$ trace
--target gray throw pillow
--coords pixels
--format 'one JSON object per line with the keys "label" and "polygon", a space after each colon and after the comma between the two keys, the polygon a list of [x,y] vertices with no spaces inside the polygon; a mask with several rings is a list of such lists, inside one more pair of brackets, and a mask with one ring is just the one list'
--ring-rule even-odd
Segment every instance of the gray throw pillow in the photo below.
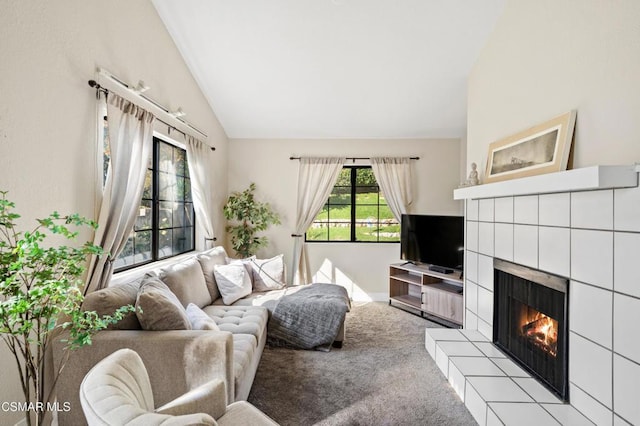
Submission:
{"label": "gray throw pillow", "polygon": [[201,266],[205,281],[212,300],[214,301],[221,297],[214,275],[214,267],[217,265],[225,265],[226,263],[227,254],[222,246],[218,246],[199,254],[197,258]]}
{"label": "gray throw pillow", "polygon": [[[126,305],[135,305],[138,292],[141,284],[142,278],[137,280],[123,284],[107,287],[107,288],[95,291],[85,296],[82,306],[82,310],[87,311],[94,311],[101,317],[105,315],[111,315],[119,308]],[[130,312],[118,323],[109,325],[107,329],[132,330],[140,330],[141,326],[135,312]]]}
{"label": "gray throw pillow", "polygon": [[155,277],[145,277],[141,285],[137,295],[136,308],[136,314],[141,325],[144,330],[191,330],[191,325],[185,309],[179,300],[159,278]]}
{"label": "gray throw pillow", "polygon": [[198,261],[194,257],[190,259],[168,266],[160,270],[158,276],[176,296],[185,308],[189,303],[193,303],[200,307],[206,306],[212,303],[212,299],[208,289],[202,269]]}

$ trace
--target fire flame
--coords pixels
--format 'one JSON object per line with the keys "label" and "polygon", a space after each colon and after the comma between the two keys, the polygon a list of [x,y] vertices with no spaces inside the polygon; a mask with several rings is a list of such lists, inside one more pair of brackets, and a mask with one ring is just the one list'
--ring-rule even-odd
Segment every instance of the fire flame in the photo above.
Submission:
{"label": "fire flame", "polygon": [[523,335],[542,350],[555,357],[557,353],[558,327],[557,321],[539,312],[532,318],[528,319],[522,327]]}

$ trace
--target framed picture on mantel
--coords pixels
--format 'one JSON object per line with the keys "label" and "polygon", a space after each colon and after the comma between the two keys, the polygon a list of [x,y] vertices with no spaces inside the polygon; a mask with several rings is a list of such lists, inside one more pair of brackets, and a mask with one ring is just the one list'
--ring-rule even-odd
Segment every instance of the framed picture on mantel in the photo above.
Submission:
{"label": "framed picture on mantel", "polygon": [[577,111],[573,110],[562,115],[503,139],[490,144],[485,172],[484,183],[488,183],[530,176],[566,170],[572,143]]}

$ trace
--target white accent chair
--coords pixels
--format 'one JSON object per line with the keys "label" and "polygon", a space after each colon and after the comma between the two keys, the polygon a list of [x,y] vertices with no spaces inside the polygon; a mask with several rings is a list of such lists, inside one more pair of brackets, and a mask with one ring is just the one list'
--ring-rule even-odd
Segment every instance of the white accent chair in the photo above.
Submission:
{"label": "white accent chair", "polygon": [[227,394],[223,380],[219,379],[212,380],[192,390],[172,401],[156,409],[154,405],[153,395],[147,371],[139,355],[131,349],[120,349],[97,363],[86,375],[80,386],[80,400],[88,425],[142,425],[147,426],[160,425],[164,426],[181,425],[278,425],[253,405],[244,401],[233,403],[227,407]]}

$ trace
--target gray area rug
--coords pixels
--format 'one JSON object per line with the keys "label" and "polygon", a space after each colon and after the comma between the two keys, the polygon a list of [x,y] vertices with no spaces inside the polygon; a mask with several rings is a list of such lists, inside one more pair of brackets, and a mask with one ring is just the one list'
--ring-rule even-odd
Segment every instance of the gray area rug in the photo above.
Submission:
{"label": "gray area rug", "polygon": [[323,425],[477,425],[424,347],[425,327],[441,327],[434,323],[381,302],[370,303],[354,303],[351,312],[347,314],[346,337],[343,348],[325,352],[266,347],[248,400],[283,426]]}

